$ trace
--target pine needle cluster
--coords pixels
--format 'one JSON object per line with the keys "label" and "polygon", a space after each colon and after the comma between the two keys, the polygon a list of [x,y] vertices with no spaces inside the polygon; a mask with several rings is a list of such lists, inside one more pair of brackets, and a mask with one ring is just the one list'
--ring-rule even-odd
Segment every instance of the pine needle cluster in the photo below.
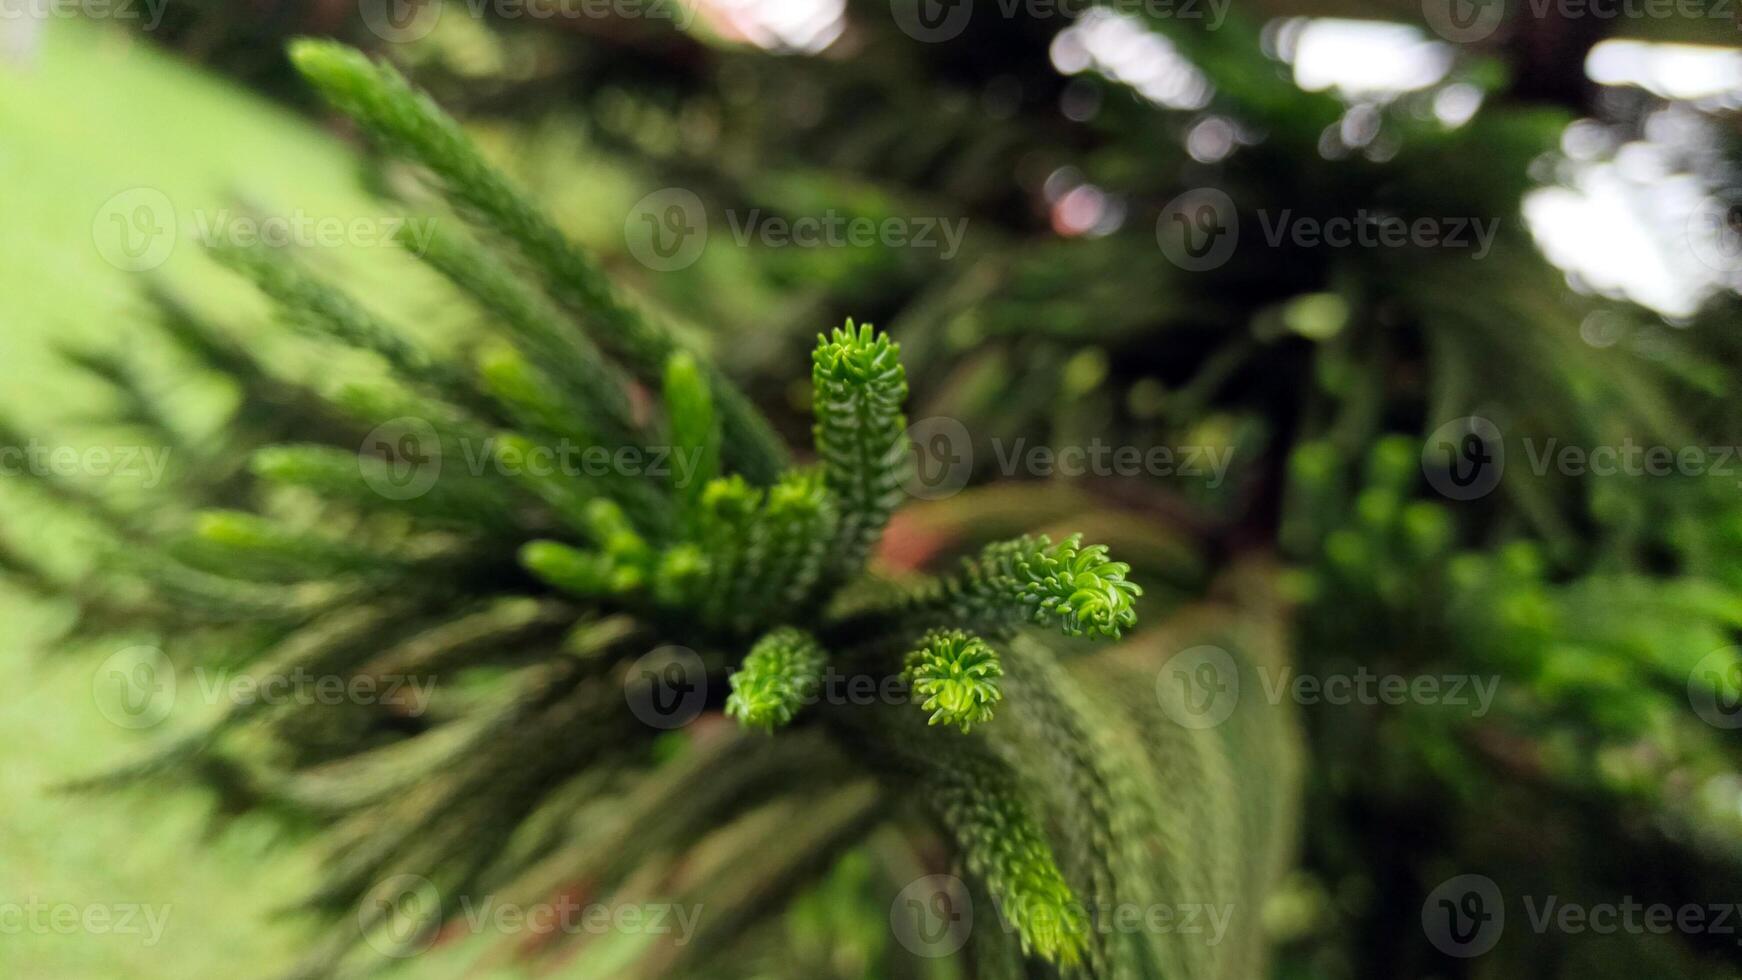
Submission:
{"label": "pine needle cluster", "polygon": [[[165,294],[155,296],[164,326],[180,347],[239,388],[237,422],[178,491],[212,505],[185,518],[105,513],[130,543],[108,580],[127,584],[86,607],[156,626],[181,663],[219,655],[255,674],[429,679],[430,703],[234,704],[141,762],[86,781],[87,788],[170,774],[218,780],[235,804],[313,816],[329,849],[327,876],[310,905],[341,917],[369,904],[382,882],[413,875],[446,896],[500,891],[538,896],[574,880],[622,890],[696,840],[760,858],[671,886],[706,900],[719,917],[694,945],[648,953],[643,970],[693,971],[815,878],[816,870],[917,801],[954,845],[961,868],[1009,924],[982,927],[983,965],[1028,961],[1086,975],[1142,975],[1150,962],[1219,956],[1173,937],[1113,938],[1092,928],[1091,909],[1144,895],[1165,872],[1140,841],[1176,814],[1122,771],[1144,768],[1143,753],[1117,742],[1118,718],[1147,708],[1098,703],[1023,631],[1042,626],[1054,636],[1116,640],[1135,625],[1140,588],[1102,546],[1035,535],[990,545],[949,574],[911,586],[877,581],[870,559],[905,493],[907,379],[898,343],[853,321],[819,338],[812,358],[815,464],[797,465],[744,394],[704,356],[643,312],[427,98],[388,67],[337,44],[306,41],[291,50],[301,74],[386,150],[422,173],[459,221],[414,255],[466,297],[480,326],[463,354],[438,353],[281,250],[214,244],[213,256],[264,292],[287,323],[319,344],[375,357],[386,378],[322,385],[300,382]],[[432,942],[442,917],[395,928],[384,911],[348,920],[307,958],[306,974],[329,974],[389,930],[397,953]],[[684,462],[669,473],[555,472],[534,463],[556,443],[665,453]],[[664,733],[715,708],[741,730],[691,741],[676,757]],[[835,673],[883,678],[893,695],[868,705],[829,694]],[[657,690],[662,684],[688,708],[671,715]],[[221,467],[239,449],[249,450],[246,468]]]}

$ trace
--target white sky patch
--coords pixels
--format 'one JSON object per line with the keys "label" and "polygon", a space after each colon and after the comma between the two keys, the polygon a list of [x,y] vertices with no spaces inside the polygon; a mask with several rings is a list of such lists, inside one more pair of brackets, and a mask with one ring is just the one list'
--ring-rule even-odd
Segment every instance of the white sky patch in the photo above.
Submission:
{"label": "white sky patch", "polygon": [[[1697,121],[1704,118],[1695,108],[1672,104],[1645,122],[1645,139],[1628,142],[1608,154],[1604,127],[1585,120],[1570,125],[1562,139],[1566,160],[1557,184],[1527,194],[1523,209],[1531,231],[1548,258],[1593,292],[1637,302],[1673,319],[1691,316],[1711,294],[1742,285],[1742,255],[1736,217],[1742,210],[1676,161],[1710,141]],[[1585,64],[1587,75],[1599,84],[1638,87],[1664,98],[1706,107],[1742,105],[1742,49],[1608,39],[1594,47]]]}
{"label": "white sky patch", "polygon": [[1690,316],[1719,285],[1717,272],[1695,260],[1688,241],[1678,234],[1704,197],[1704,188],[1690,175],[1643,181],[1620,161],[1580,165],[1568,186],[1544,187],[1527,195],[1522,206],[1529,228],[1548,259],[1599,294],[1633,301],[1673,318]]}
{"label": "white sky patch", "polygon": [[1586,73],[1593,81],[1608,85],[1634,85],[1667,99],[1701,100],[1742,95],[1742,50],[1725,47],[1655,43],[1626,40],[1605,40],[1593,47],[1586,60]]}
{"label": "white sky patch", "polygon": [[1333,18],[1294,18],[1273,24],[1266,30],[1276,55],[1293,66],[1296,85],[1307,91],[1331,91],[1348,100],[1382,100],[1430,87],[1444,79],[1452,66],[1454,50],[1445,43],[1428,39],[1419,28],[1404,24]]}
{"label": "white sky patch", "polygon": [[697,4],[698,11],[714,32],[729,40],[749,43],[768,50],[807,53],[820,52],[838,39],[845,29],[845,0],[685,0]]}
{"label": "white sky patch", "polygon": [[1444,87],[1434,94],[1432,106],[1436,118],[1448,128],[1456,128],[1465,124],[1473,118],[1484,100],[1481,90],[1469,83],[1459,82]]}
{"label": "white sky patch", "polygon": [[1213,90],[1209,81],[1169,40],[1135,17],[1104,8],[1093,8],[1056,36],[1049,52],[1056,69],[1067,76],[1091,70],[1134,89],[1150,101],[1164,107],[1186,110],[1200,109],[1208,105]]}

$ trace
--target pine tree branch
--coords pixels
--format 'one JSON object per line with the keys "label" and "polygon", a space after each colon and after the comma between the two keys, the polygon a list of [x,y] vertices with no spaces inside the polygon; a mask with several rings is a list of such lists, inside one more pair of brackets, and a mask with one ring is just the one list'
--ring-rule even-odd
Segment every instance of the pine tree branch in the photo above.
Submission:
{"label": "pine tree branch", "polygon": [[814,637],[802,630],[786,627],[768,634],[756,642],[740,668],[729,677],[731,692],[726,703],[726,713],[748,727],[771,732],[790,723],[797,712],[817,691],[827,654]]}
{"label": "pine tree branch", "polygon": [[[625,360],[638,377],[650,383],[658,379],[668,358],[680,348],[674,337],[623,299],[594,259],[564,235],[528,197],[491,166],[456,124],[390,66],[373,62],[358,51],[331,42],[303,39],[293,43],[289,52],[296,67],[332,106],[352,118],[388,150],[424,166],[434,175],[441,190],[460,213],[511,243],[539,274],[552,297],[573,315],[596,328],[595,340]],[[755,483],[772,483],[788,455],[760,412],[715,368],[709,378],[721,408],[726,457]]]}
{"label": "pine tree branch", "polygon": [[899,346],[869,325],[856,328],[851,320],[828,337],[820,336],[813,357],[814,441],[829,489],[840,502],[841,520],[830,565],[832,579],[839,581],[857,574],[880,538],[886,523],[903,498],[902,481],[910,461],[902,405],[908,392]]}

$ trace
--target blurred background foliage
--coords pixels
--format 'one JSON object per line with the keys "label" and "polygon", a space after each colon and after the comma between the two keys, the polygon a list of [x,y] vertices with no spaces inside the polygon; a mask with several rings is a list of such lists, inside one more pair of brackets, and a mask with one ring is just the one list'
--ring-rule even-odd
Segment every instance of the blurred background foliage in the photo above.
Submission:
{"label": "blurred background foliage", "polygon": [[[0,23],[11,58],[0,97],[2,407],[19,427],[95,444],[113,423],[213,437],[235,395],[195,379],[139,327],[138,279],[109,268],[92,247],[91,217],[116,190],[157,186],[180,205],[360,214],[415,197],[405,172],[314,130],[332,124],[294,82],[280,48],[291,34],[330,33],[401,63],[658,312],[702,337],[795,442],[808,428],[807,389],[789,384],[818,328],[852,316],[884,325],[905,347],[917,419],[952,417],[967,431],[970,490],[903,515],[883,559],[910,568],[1022,529],[1069,527],[1120,542],[1163,621],[1252,560],[1294,610],[1287,654],[1298,672],[1500,677],[1494,709],[1349,707],[1303,710],[1310,748],[1298,870],[1266,909],[1280,976],[1721,976],[1742,968],[1727,935],[1554,935],[1513,927],[1494,953],[1465,963],[1438,954],[1419,927],[1422,899],[1449,876],[1480,871],[1511,895],[1561,895],[1565,901],[1733,902],[1742,868],[1742,776],[1735,738],[1690,710],[1690,683],[1736,694],[1735,658],[1696,672],[1742,628],[1742,508],[1734,475],[1580,478],[1533,473],[1524,444],[1737,446],[1737,270],[1691,216],[1735,190],[1742,53],[1727,47],[1735,27],[1725,19],[1510,16],[1490,38],[1462,45],[1435,36],[1414,5],[1355,0],[1306,8],[1270,0],[1207,21],[1094,8],[1076,17],[974,14],[956,37],[920,43],[900,2],[684,4],[685,18],[470,18],[461,3],[383,38],[378,4],[172,2],[158,28],[140,35],[76,22]],[[133,747],[89,707],[89,664],[105,647],[72,657],[5,657],[8,789],[0,872],[38,891],[166,894],[179,918],[152,954],[34,937],[0,944],[0,969],[17,976],[211,975],[288,963],[300,927],[262,923],[307,881],[306,855],[268,846],[287,830],[252,817],[201,833],[212,798],[140,793],[106,805],[41,796],[41,786]],[[80,565],[79,522],[29,489],[3,485],[7,612],[20,654],[65,646],[70,609],[52,597]],[[855,976],[885,971],[884,863],[856,852],[792,910],[781,973]],[[1227,479],[1033,477],[1001,482],[996,437],[1038,445],[1218,446],[1232,452]],[[727,215],[966,219],[960,251],[737,245]],[[1498,222],[1491,248],[1333,248],[1265,244],[1265,222],[1284,212],[1317,219],[1371,213]],[[1434,492],[1422,445],[1445,422],[1474,414],[1504,432],[1508,469],[1493,494],[1461,502]],[[671,186],[694,191],[709,213],[709,240],[693,265],[655,273],[632,256],[638,201]],[[1219,268],[1190,272],[1168,259],[1164,216],[1182,193],[1209,186],[1234,202],[1241,244]],[[460,314],[432,297],[424,271],[339,249],[317,257],[438,340]],[[185,247],[163,276],[198,308],[260,318],[258,302]],[[412,970],[502,969],[499,955],[446,951]],[[139,418],[140,390],[178,418]]]}

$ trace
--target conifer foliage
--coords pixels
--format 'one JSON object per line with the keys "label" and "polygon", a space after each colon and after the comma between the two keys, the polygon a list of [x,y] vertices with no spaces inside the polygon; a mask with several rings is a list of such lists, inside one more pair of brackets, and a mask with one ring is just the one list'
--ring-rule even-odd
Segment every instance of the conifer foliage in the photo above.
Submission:
{"label": "conifer foliage", "polygon": [[[417,256],[469,299],[483,325],[463,356],[437,354],[283,252],[217,244],[214,256],[269,296],[284,319],[318,342],[375,356],[387,378],[323,386],[287,379],[266,359],[160,294],[163,325],[184,351],[233,380],[245,408],[212,459],[250,450],[248,469],[189,479],[176,493],[211,505],[190,515],[165,502],[149,535],[136,515],[108,515],[129,536],[128,557],[87,619],[154,623],[179,662],[218,656],[263,678],[295,673],[433,681],[428,703],[238,704],[140,762],[86,781],[86,789],[172,774],[215,780],[233,804],[313,817],[329,850],[326,879],[310,903],[338,923],[303,968],[327,976],[375,950],[397,955],[428,947],[463,895],[501,892],[536,899],[578,882],[622,893],[691,847],[705,855],[671,887],[709,910],[696,942],[641,951],[637,974],[728,976],[718,953],[770,919],[873,830],[926,811],[985,905],[971,963],[981,975],[1047,974],[1235,976],[1258,943],[1255,932],[1221,950],[1172,935],[1114,936],[1089,918],[1119,901],[1253,901],[1286,848],[1277,837],[1190,845],[1209,822],[1204,793],[1163,794],[1154,755],[1132,742],[1143,724],[1165,757],[1210,767],[1225,792],[1239,726],[1199,733],[1158,724],[1153,697],[1120,700],[1142,684],[1115,666],[1075,678],[1034,635],[1115,640],[1135,625],[1139,587],[1102,546],[1036,536],[990,545],[951,574],[912,583],[880,581],[866,565],[903,494],[907,384],[898,344],[871,326],[851,323],[819,338],[813,357],[815,465],[795,465],[748,400],[724,375],[622,296],[592,259],[490,166],[455,124],[390,68],[334,43],[296,43],[292,59],[317,90],[388,150],[422,171],[468,232],[450,227]],[[662,447],[687,462],[670,475],[553,473],[532,461],[557,440],[612,449]],[[449,900],[409,925],[381,888],[410,878]],[[890,679],[899,695],[867,703],[824,696],[831,673]],[[693,723],[711,705],[735,721],[673,748],[665,730]],[[663,680],[688,711],[635,697]]]}

